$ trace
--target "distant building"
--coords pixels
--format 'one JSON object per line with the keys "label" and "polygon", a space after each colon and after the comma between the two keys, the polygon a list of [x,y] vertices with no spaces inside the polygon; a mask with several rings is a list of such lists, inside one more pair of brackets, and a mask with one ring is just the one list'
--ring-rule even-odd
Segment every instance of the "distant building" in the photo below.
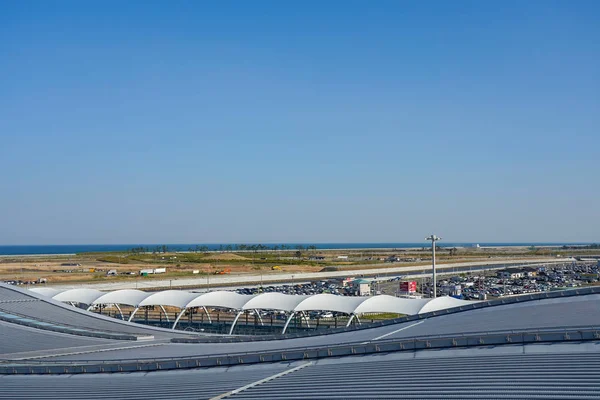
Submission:
{"label": "distant building", "polygon": [[369,283],[361,283],[358,287],[358,295],[361,296],[369,296],[371,293],[371,287]]}
{"label": "distant building", "polygon": [[355,295],[362,296],[369,296],[371,293],[371,286],[369,281],[362,279],[356,279],[349,283],[350,284],[354,290]]}
{"label": "distant building", "polygon": [[416,281],[403,281],[405,282],[400,282],[399,286],[399,290],[401,294],[411,294],[415,293],[417,289],[417,285]]}
{"label": "distant building", "polygon": [[536,268],[530,267],[526,267],[522,269],[522,270],[525,277],[536,277],[538,274],[538,272]]}
{"label": "distant building", "polygon": [[454,296],[461,296],[462,292],[462,285],[448,284],[447,285],[443,285],[441,288],[441,292],[443,295]]}
{"label": "distant building", "polygon": [[525,274],[523,270],[518,268],[506,268],[508,269],[501,270],[497,272],[497,277],[501,279],[518,279],[523,278]]}
{"label": "distant building", "polygon": [[157,268],[155,269],[148,269],[140,270],[140,275],[145,276],[152,274],[157,274],[166,273],[166,268]]}
{"label": "distant building", "polygon": [[352,283],[354,280],[354,278],[350,277],[346,278],[344,278],[341,282],[342,287],[349,287],[347,286],[352,285]]}

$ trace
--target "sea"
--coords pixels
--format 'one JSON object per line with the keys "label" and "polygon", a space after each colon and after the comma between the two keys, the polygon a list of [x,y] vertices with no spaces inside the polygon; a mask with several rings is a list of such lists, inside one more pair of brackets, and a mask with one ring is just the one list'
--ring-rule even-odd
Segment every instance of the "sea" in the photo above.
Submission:
{"label": "sea", "polygon": [[[143,247],[151,250],[164,245],[154,244],[79,244],[75,245],[0,245],[0,256],[23,255],[63,255],[102,252],[125,252],[131,249]],[[303,243],[262,243],[269,247],[285,245],[287,249],[297,249],[299,245],[304,247],[313,246],[320,250],[353,249],[399,249],[429,247],[431,243],[425,241],[417,243]],[[590,245],[591,243],[499,243],[474,242],[468,243],[450,243],[438,242],[438,246],[443,247],[485,247],[506,247],[533,246],[540,247],[581,246]],[[171,251],[193,251],[197,246],[207,248],[211,251],[227,250],[227,246],[231,245],[236,250],[236,245],[228,243],[224,244],[163,244]]]}

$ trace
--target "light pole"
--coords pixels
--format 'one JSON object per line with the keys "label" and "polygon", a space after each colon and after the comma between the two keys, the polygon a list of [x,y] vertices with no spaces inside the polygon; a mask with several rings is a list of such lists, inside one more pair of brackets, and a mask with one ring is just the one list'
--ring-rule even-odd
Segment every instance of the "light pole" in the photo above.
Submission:
{"label": "light pole", "polygon": [[435,256],[435,246],[436,248],[435,242],[439,240],[441,240],[441,238],[436,236],[437,235],[433,234],[431,235],[424,240],[432,241],[432,274],[433,294],[432,298],[436,298],[437,294],[436,277]]}

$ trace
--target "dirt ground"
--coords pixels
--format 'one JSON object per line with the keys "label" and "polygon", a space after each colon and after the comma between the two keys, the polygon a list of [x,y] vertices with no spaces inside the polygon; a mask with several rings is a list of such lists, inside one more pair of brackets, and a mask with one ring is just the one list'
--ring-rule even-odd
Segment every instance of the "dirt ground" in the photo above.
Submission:
{"label": "dirt ground", "polygon": [[[29,261],[9,262],[0,263],[0,281],[21,281],[31,284],[39,283],[45,279],[48,283],[87,282],[95,282],[139,278],[139,270],[165,267],[168,273],[145,277],[145,279],[206,275],[214,275],[219,271],[227,271],[231,274],[240,274],[255,273],[260,271],[266,274],[288,272],[319,272],[323,266],[297,265],[280,265],[281,271],[271,270],[271,267],[249,264],[235,264],[219,263],[218,265],[207,263],[176,265],[162,265],[138,263],[119,264],[102,262],[94,260],[60,261],[43,261],[33,260]],[[233,254],[229,254],[228,257],[214,257],[214,259],[223,260],[232,259]],[[107,276],[108,270],[116,270],[118,275],[114,276]],[[194,271],[199,271],[199,274],[194,274]],[[128,276],[124,273],[134,273]],[[77,265],[63,265],[65,264],[79,264]],[[244,259],[241,257],[234,260]]]}
{"label": "dirt ground", "polygon": [[[0,256],[0,281],[20,281],[27,284],[34,284],[45,280],[49,283],[69,283],[78,282],[85,283],[140,279],[140,271],[144,269],[166,268],[168,273],[142,278],[151,279],[178,278],[217,274],[221,272],[229,274],[255,274],[259,271],[264,274],[319,272],[325,267],[333,267],[339,270],[347,270],[419,265],[429,264],[430,251],[424,249],[372,249],[305,252],[301,260],[293,257],[294,252],[282,253],[221,253],[189,254],[177,253],[157,254],[105,253],[53,256]],[[447,263],[484,260],[491,257],[496,261],[513,257],[551,256],[558,249],[544,249],[544,254],[528,252],[527,248],[492,248],[478,249],[458,248],[458,254],[450,255],[448,249],[439,252],[438,257],[439,262]],[[413,262],[399,263],[384,263],[382,259],[394,255],[406,258],[412,257]],[[108,270],[117,270],[117,276],[107,276]],[[325,260],[314,262],[316,255],[325,256]],[[350,255],[350,260],[340,259],[339,255]],[[272,269],[276,264],[280,270]]]}

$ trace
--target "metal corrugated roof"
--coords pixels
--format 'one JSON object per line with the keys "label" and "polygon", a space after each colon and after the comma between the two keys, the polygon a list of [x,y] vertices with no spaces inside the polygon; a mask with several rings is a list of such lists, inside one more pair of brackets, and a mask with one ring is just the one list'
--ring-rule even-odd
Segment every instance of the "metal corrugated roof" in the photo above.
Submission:
{"label": "metal corrugated roof", "polygon": [[371,360],[367,358],[349,360],[345,363],[335,362],[307,366],[294,372],[245,389],[228,397],[234,399],[362,399],[366,398],[409,399],[581,399],[600,398],[600,353],[592,354],[559,354],[468,357],[394,360]]}
{"label": "metal corrugated roof", "polygon": [[0,357],[7,357],[9,354],[66,348],[73,348],[101,344],[112,343],[115,341],[104,339],[94,338],[90,338],[46,331],[6,322],[0,320]]}
{"label": "metal corrugated roof", "polygon": [[248,368],[244,367],[233,369],[191,370],[186,371],[124,374],[100,374],[73,376],[66,375],[60,376],[0,376],[0,399],[8,399],[12,400],[21,399],[80,399],[84,400],[97,399],[208,399],[287,369],[288,365],[272,365],[267,368]]}
{"label": "metal corrugated roof", "polygon": [[[18,361],[3,360],[0,364],[4,373],[21,375],[0,375],[0,399],[93,399],[116,398],[139,399],[183,398],[318,399],[406,398],[417,399],[600,399],[600,321],[599,294],[590,288],[578,296],[532,300],[507,299],[507,304],[480,303],[476,309],[444,315],[425,314],[401,323],[395,322],[347,332],[336,332],[320,336],[255,342],[178,344],[159,340],[142,344],[84,346],[70,335],[57,334],[40,329],[20,328],[0,321],[0,333],[5,358],[10,358],[8,352],[33,351]],[[66,321],[80,327],[111,327],[124,333],[136,326],[75,309],[51,300],[46,301],[0,285],[0,308],[38,319]],[[84,372],[133,371],[170,368],[174,371],[91,374]],[[521,336],[511,331],[529,328],[538,330]],[[479,339],[469,342],[469,332],[480,332]],[[418,347],[406,348],[403,343],[420,343]],[[63,347],[69,340],[78,347]],[[275,362],[284,359],[298,362]],[[197,366],[214,366],[207,370]],[[243,365],[224,368],[224,365]]]}
{"label": "metal corrugated roof", "polygon": [[600,353],[589,354],[565,352],[536,354],[486,355],[485,351],[477,356],[453,356],[442,351],[425,358],[410,358],[393,355],[381,356],[352,357],[325,361],[269,364],[264,366],[251,366],[144,373],[47,376],[0,376],[0,399],[97,399],[112,398],[135,399],[191,398],[198,399],[220,398],[243,399],[360,399],[368,398],[413,399],[511,399],[515,400],[548,399],[594,399],[600,397]]}

